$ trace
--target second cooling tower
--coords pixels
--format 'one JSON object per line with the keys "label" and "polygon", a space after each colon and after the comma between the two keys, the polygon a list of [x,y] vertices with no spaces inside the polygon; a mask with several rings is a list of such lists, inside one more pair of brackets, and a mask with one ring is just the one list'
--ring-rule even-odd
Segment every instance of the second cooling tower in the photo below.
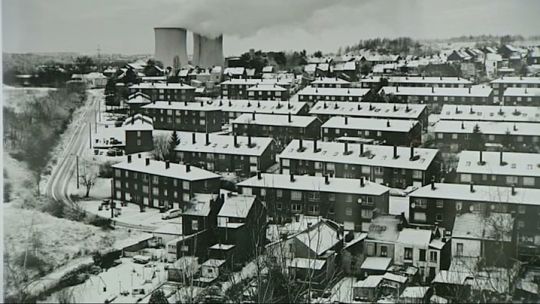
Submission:
{"label": "second cooling tower", "polygon": [[221,35],[216,38],[210,38],[193,32],[193,37],[194,49],[193,56],[192,65],[206,68],[214,66],[223,66],[224,61],[223,52],[223,36]]}
{"label": "second cooling tower", "polygon": [[155,34],[155,59],[162,62],[164,67],[171,67],[176,70],[183,66],[188,65],[187,46],[187,36],[186,29],[182,28],[164,27],[154,28]]}

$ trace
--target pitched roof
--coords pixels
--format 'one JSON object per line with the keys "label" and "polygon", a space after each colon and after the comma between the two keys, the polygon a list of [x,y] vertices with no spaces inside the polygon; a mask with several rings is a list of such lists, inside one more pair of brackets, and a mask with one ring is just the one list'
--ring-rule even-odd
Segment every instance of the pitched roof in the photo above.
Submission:
{"label": "pitched roof", "polygon": [[[540,177],[540,154],[536,153],[502,152],[494,152],[482,151],[482,164],[479,162],[480,158],[480,151],[462,151],[459,156],[459,160],[457,168],[457,173],[489,174],[509,176],[533,176]],[[501,165],[501,153],[503,162]]]}
{"label": "pitched roof", "polygon": [[352,117],[339,117],[333,116],[320,127],[323,128],[335,128],[339,129],[362,130],[378,131],[399,132],[408,132],[414,128],[418,123],[418,121],[411,120],[389,119],[364,118]]}
{"label": "pitched roof", "polygon": [[353,152],[345,156],[344,151],[344,144],[337,142],[329,142],[317,141],[318,153],[313,150],[313,141],[303,140],[303,146],[307,148],[302,152],[298,151],[299,140],[292,140],[286,148],[281,153],[278,157],[286,159],[313,160],[313,161],[343,163],[350,164],[376,166],[405,169],[426,170],[434,160],[438,153],[438,149],[414,148],[414,158],[410,160],[410,154],[411,148],[405,147],[396,147],[398,158],[393,158],[393,147],[380,145],[364,145],[364,154],[360,157],[360,150],[361,144],[348,143],[348,150]]}
{"label": "pitched roof", "polygon": [[328,178],[329,183],[325,184],[325,177],[302,175],[294,176],[294,180],[292,183],[289,175],[279,174],[261,173],[261,180],[256,176],[247,179],[237,184],[240,187],[254,187],[280,189],[286,189],[306,191],[312,191],[338,193],[343,193],[369,195],[381,195],[389,191],[388,187],[369,181],[365,181],[362,188],[358,179],[338,178]]}
{"label": "pitched roof", "polygon": [[397,242],[401,243],[405,245],[412,245],[425,248],[430,244],[432,234],[431,230],[423,229],[417,229],[405,228],[399,232],[399,236]]}
{"label": "pitched roof", "polygon": [[353,117],[393,118],[398,119],[418,119],[425,110],[427,105],[421,104],[382,103],[333,102],[329,101],[318,101],[311,109],[309,113],[311,115],[347,115]]}
{"label": "pitched roof", "polygon": [[284,127],[282,126],[297,127],[306,127],[319,118],[308,116],[291,115],[291,119],[290,123],[288,115],[267,114],[263,114],[255,113],[255,119],[253,119],[253,115],[249,114],[243,114],[238,117],[231,122],[231,124],[247,124],[256,125],[277,126]]}
{"label": "pitched roof", "polygon": [[248,195],[235,195],[229,196],[225,195],[225,200],[221,209],[217,215],[221,217],[246,218],[247,217],[256,199],[256,196]]}
{"label": "pitched roof", "polygon": [[540,122],[540,107],[526,106],[512,106],[478,105],[464,106],[466,105],[454,105],[444,104],[439,117],[442,120],[463,120],[486,121],[527,122]]}
{"label": "pitched roof", "polygon": [[319,88],[308,86],[298,92],[298,95],[305,95],[328,96],[350,96],[363,97],[371,90],[366,88]]}
{"label": "pitched roof", "polygon": [[[540,97],[540,88],[526,88],[510,87],[505,89],[503,97]],[[540,84],[540,81],[538,81],[538,84]]]}
{"label": "pitched roof", "polygon": [[[236,136],[237,147],[234,144],[234,135],[225,135],[212,133],[208,134],[209,144],[206,143],[206,133],[181,132],[177,132],[178,137],[180,140],[180,144],[176,145],[175,151],[195,152],[225,154],[242,155],[259,156],[263,154],[272,143],[273,139],[265,137],[251,137],[251,146],[248,146],[249,140],[247,136]],[[195,143],[193,143],[193,134],[195,134]]]}
{"label": "pitched roof", "polygon": [[275,100],[213,100],[208,103],[217,106],[224,112],[253,113],[254,112],[264,114],[286,114],[290,113],[293,115],[299,114],[308,105],[304,102],[290,102]]}
{"label": "pitched roof", "polygon": [[152,83],[144,82],[142,83],[133,85],[128,88],[133,89],[165,89],[163,90],[170,89],[177,89],[190,90],[194,90],[195,88],[191,86],[181,83],[166,83],[160,82]]}
{"label": "pitched roof", "polygon": [[392,261],[392,259],[391,258],[383,257],[367,257],[362,264],[360,268],[362,269],[375,270],[379,270],[383,271],[387,270],[390,265]]}
{"label": "pitched roof", "polygon": [[215,105],[202,102],[193,102],[161,101],[156,101],[149,104],[142,106],[142,108],[147,109],[158,109],[177,110],[200,111],[218,111],[221,109]]}
{"label": "pitched roof", "polygon": [[122,169],[137,172],[166,177],[169,177],[184,180],[192,181],[208,179],[219,179],[221,176],[206,170],[191,166],[189,172],[186,171],[186,165],[173,163],[170,163],[168,170],[166,167],[166,162],[153,160],[150,160],[148,165],[146,165],[146,160],[141,158],[133,157],[132,158],[131,162],[126,161],[111,166],[116,169]]}
{"label": "pitched roof", "polygon": [[332,227],[324,221],[321,221],[316,224],[309,227],[307,231],[300,233],[294,237],[296,239],[302,243],[309,248],[319,256],[323,254],[327,251],[333,248],[336,244],[340,242],[340,238],[338,232]]}
{"label": "pitched roof", "polygon": [[368,229],[368,239],[379,241],[392,242],[397,242],[400,233],[398,227],[402,220],[398,217],[393,215],[381,215],[372,219],[371,223]]}
{"label": "pitched roof", "polygon": [[129,117],[123,122],[123,126],[124,130],[134,131],[153,130],[153,122],[152,118],[145,116],[141,114],[137,114]]}
{"label": "pitched roof", "polygon": [[511,135],[536,136],[540,136],[540,124],[536,123],[510,122],[475,121],[463,121],[441,120],[435,124],[434,133],[449,133],[472,134],[475,127],[477,124],[482,134],[493,135],[503,135],[508,133]]}
{"label": "pitched roof", "polygon": [[468,88],[458,88],[436,87],[418,87],[386,86],[380,89],[380,93],[397,95],[410,96],[439,96],[446,97],[444,96],[452,97],[482,97],[486,98],[490,96],[492,92],[492,88],[485,86],[476,86]]}
{"label": "pitched roof", "polygon": [[488,217],[477,213],[465,213],[463,214],[458,214],[455,218],[452,233],[452,238],[455,239],[459,238],[464,239],[491,240],[511,242],[514,223],[514,219],[511,214],[501,213],[491,213]]}

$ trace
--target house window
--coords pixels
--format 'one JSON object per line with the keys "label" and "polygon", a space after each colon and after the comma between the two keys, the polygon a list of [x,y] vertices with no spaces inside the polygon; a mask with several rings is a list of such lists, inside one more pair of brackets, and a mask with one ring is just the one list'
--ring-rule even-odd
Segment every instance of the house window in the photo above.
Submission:
{"label": "house window", "polygon": [[508,185],[517,184],[518,182],[518,177],[516,176],[507,176],[506,179]]}
{"label": "house window", "polygon": [[437,221],[441,222],[442,220],[442,214],[438,213],[436,215],[436,221]]}
{"label": "house window", "polygon": [[364,219],[371,219],[373,215],[373,210],[369,209],[362,209],[361,212],[361,217]]}
{"label": "house window", "polygon": [[381,246],[381,257],[387,257],[388,255],[388,251],[387,246]]}
{"label": "house window", "polygon": [[461,181],[464,182],[471,182],[471,174],[461,174]]}
{"label": "house window", "polygon": [[282,204],[281,203],[277,203],[276,205],[276,209],[279,210],[283,209],[282,208]]}
{"label": "house window", "polygon": [[276,195],[278,198],[282,198],[283,196],[283,191],[278,189],[277,191],[276,189]]}
{"label": "house window", "polygon": [[415,221],[424,222],[426,221],[426,213],[422,212],[414,212],[414,219]]}
{"label": "house window", "polygon": [[518,229],[522,229],[526,226],[525,225],[524,221],[520,220],[518,222]]}
{"label": "house window", "polygon": [[374,250],[375,252],[374,244],[372,243],[368,243],[367,246],[367,254],[368,256],[372,256],[375,254]]}
{"label": "house window", "polygon": [[463,243],[457,243],[456,246],[456,256],[462,256],[463,254]]}
{"label": "house window", "polygon": [[187,181],[183,181],[183,189],[185,190],[189,190],[190,188],[190,183]]}
{"label": "house window", "polygon": [[320,193],[318,192],[309,192],[308,195],[308,200],[311,201],[317,202],[320,201]]}
{"label": "house window", "polygon": [[426,261],[426,250],[424,249],[420,249],[419,252],[419,260],[422,261]]}
{"label": "house window", "polygon": [[525,214],[526,210],[526,207],[524,206],[518,206],[518,213],[521,214]]}
{"label": "house window", "polygon": [[427,207],[427,200],[425,199],[416,199],[416,206],[414,207],[419,208],[426,209]]}
{"label": "house window", "polygon": [[352,216],[352,208],[350,207],[346,207],[345,212],[347,216]]}
{"label": "house window", "polygon": [[432,262],[436,263],[438,259],[438,253],[435,251],[430,251],[430,262]]}
{"label": "house window", "polygon": [[462,209],[462,202],[456,202],[456,210],[459,211]]}
{"label": "house window", "polygon": [[190,197],[188,193],[184,193],[183,196],[183,200],[184,202],[188,202],[190,201]]}
{"label": "house window", "polygon": [[346,195],[346,202],[348,203],[352,202],[352,195]]}
{"label": "house window", "polygon": [[294,212],[300,212],[302,209],[302,205],[300,204],[292,204],[291,206],[291,210]]}
{"label": "house window", "polygon": [[535,178],[533,177],[523,177],[523,185],[526,186],[534,186],[535,184]]}
{"label": "house window", "polygon": [[299,191],[291,191],[291,200],[295,200],[298,201],[302,199],[302,193]]}
{"label": "house window", "polygon": [[407,260],[412,260],[413,250],[412,248],[406,248],[408,247],[404,248],[404,259]]}
{"label": "house window", "polygon": [[313,205],[308,205],[308,212],[313,213],[314,213],[318,214],[319,212],[319,205],[315,205],[317,204]]}
{"label": "house window", "polygon": [[192,220],[192,230],[194,231],[198,231],[198,220]]}
{"label": "house window", "polygon": [[443,208],[444,205],[442,200],[437,200],[436,203],[436,207],[439,208]]}
{"label": "house window", "polygon": [[330,193],[328,197],[329,201],[335,201],[336,198],[334,193]]}

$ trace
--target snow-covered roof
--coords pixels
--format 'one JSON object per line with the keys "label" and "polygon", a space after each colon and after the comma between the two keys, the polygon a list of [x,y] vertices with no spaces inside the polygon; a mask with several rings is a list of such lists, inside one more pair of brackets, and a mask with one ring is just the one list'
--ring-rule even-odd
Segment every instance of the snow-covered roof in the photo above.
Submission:
{"label": "snow-covered roof", "polygon": [[366,239],[367,237],[367,233],[361,233],[358,235],[356,235],[354,239],[350,241],[345,244],[343,249],[346,249]]}
{"label": "snow-covered roof", "polygon": [[432,96],[465,97],[482,97],[486,98],[490,96],[492,92],[492,88],[485,86],[477,86],[466,88],[458,88],[436,87],[408,87],[386,86],[381,89],[379,93],[390,94],[402,96]]}
{"label": "snow-covered roof", "polygon": [[137,92],[133,94],[131,94],[128,98],[127,103],[130,104],[147,104],[151,102],[151,100],[149,96],[141,92]]}
{"label": "snow-covered roof", "polygon": [[476,185],[473,186],[474,193],[470,191],[470,185],[466,184],[440,183],[435,183],[435,189],[431,190],[431,185],[427,185],[411,193],[411,197],[420,198],[446,199],[460,201],[469,201],[489,203],[502,203],[513,204],[536,205],[540,205],[540,189],[528,188],[514,188],[514,195],[512,195],[512,187]]}
{"label": "snow-covered roof", "polygon": [[505,76],[494,80],[489,83],[493,84],[540,84],[540,77],[533,77],[513,76]]}
{"label": "snow-covered roof", "polygon": [[[495,175],[514,176],[531,176],[540,177],[540,154],[536,153],[501,152],[493,152],[482,151],[482,161],[485,163],[480,163],[480,151],[462,151],[459,156],[459,160],[457,168],[457,173],[493,174]],[[501,153],[503,162],[501,165]]]}
{"label": "snow-covered roof", "polygon": [[317,80],[312,81],[311,84],[350,84],[350,82],[337,77],[319,77],[315,79]]}
{"label": "snow-covered roof", "polygon": [[408,280],[408,277],[404,275],[400,275],[389,272],[386,272],[383,276],[384,279],[396,282],[403,284]]}
{"label": "snow-covered roof", "polygon": [[430,290],[430,286],[407,286],[403,291],[400,296],[400,298],[423,298],[427,295],[425,294]]}
{"label": "snow-covered roof", "polygon": [[338,232],[332,227],[324,221],[321,221],[316,224],[308,228],[308,230],[298,234],[295,238],[309,248],[319,256],[323,254],[327,251],[331,249],[338,243],[341,241]]}
{"label": "snow-covered roof", "polygon": [[308,86],[298,92],[298,95],[304,95],[327,96],[353,96],[362,97],[366,95],[371,89],[365,88],[320,88]]}
{"label": "snow-covered roof", "polygon": [[359,130],[381,131],[396,132],[408,132],[414,128],[419,122],[414,120],[390,119],[364,118],[356,117],[339,117],[333,116],[320,127],[325,128]]}
{"label": "snow-covered roof", "polygon": [[377,166],[393,168],[421,170],[426,170],[430,165],[438,153],[438,149],[414,148],[414,158],[410,159],[410,152],[411,148],[405,147],[397,147],[397,154],[398,158],[393,158],[393,146],[371,145],[364,144],[364,156],[360,155],[361,144],[348,143],[348,150],[353,152],[346,155],[344,153],[344,143],[317,141],[317,147],[321,151],[315,152],[313,148],[313,141],[303,140],[303,146],[307,148],[302,152],[298,151],[299,144],[299,140],[292,140],[279,156],[279,158],[341,163],[361,165]]}
{"label": "snow-covered roof", "polygon": [[218,111],[220,110],[218,106],[212,104],[208,104],[204,102],[192,102],[160,101],[155,101],[151,103],[141,107],[147,109],[156,109],[179,110],[203,111]]}
{"label": "snow-covered roof", "polygon": [[356,69],[356,62],[354,61],[348,61],[350,62],[339,63],[334,66],[334,71],[355,71]]}
{"label": "snow-covered roof", "polygon": [[211,267],[219,267],[223,265],[226,261],[225,260],[215,259],[210,259],[206,261],[200,266]]}
{"label": "snow-covered roof", "polygon": [[282,92],[287,91],[286,89],[276,84],[269,84],[259,83],[247,89],[247,91],[280,91]]}
{"label": "snow-covered roof", "polygon": [[224,69],[224,74],[235,75],[242,75],[244,73],[245,69],[244,67],[228,67]]}
{"label": "snow-covered roof", "polygon": [[318,101],[311,109],[309,113],[311,115],[333,115],[337,116],[346,115],[353,117],[365,117],[384,118],[407,119],[418,119],[425,110],[427,105],[421,104],[384,103],[374,103],[340,102]]}
{"label": "snow-covered roof", "polygon": [[307,127],[317,119],[316,117],[308,116],[290,115],[291,122],[289,119],[289,115],[265,114],[255,113],[255,119],[253,119],[253,115],[249,114],[243,114],[238,117],[231,122],[231,124],[248,124],[255,125],[278,126],[299,127],[303,128]]}
{"label": "snow-covered roof", "polygon": [[411,245],[419,247],[426,248],[430,243],[431,238],[432,234],[431,230],[423,229],[418,229],[404,228],[399,234],[397,241],[398,242],[405,245]]}
{"label": "snow-covered roof", "polygon": [[275,100],[236,100],[212,100],[209,104],[218,106],[223,112],[254,113],[255,112],[265,114],[286,114],[290,113],[296,115],[302,111],[307,105],[305,102],[290,102]]}
{"label": "snow-covered roof", "polygon": [[217,243],[209,247],[209,249],[222,250],[229,250],[235,247],[235,245],[229,244],[225,244]]}
{"label": "snow-covered roof", "polygon": [[179,90],[177,89],[188,90],[194,90],[195,88],[191,86],[181,83],[164,83],[160,82],[154,83],[143,82],[143,83],[133,85],[128,88],[133,89],[162,89],[164,90],[171,89]]}
{"label": "snow-covered roof", "polygon": [[[487,121],[525,122],[540,122],[540,107],[526,106],[505,106],[483,105],[473,105],[469,106],[459,105],[454,105],[444,104],[439,117],[442,120],[464,120]],[[540,88],[537,95],[540,96]]]}
{"label": "snow-covered roof", "polygon": [[271,85],[275,84],[281,86],[287,86],[291,84],[291,79],[256,79],[252,78],[248,79],[247,78],[241,79],[234,78],[228,80],[221,83],[221,85],[243,85],[252,86],[258,84],[271,84]]}
{"label": "snow-covered roof", "polygon": [[378,287],[384,277],[381,275],[371,275],[362,280],[358,281],[354,283],[354,287],[357,288],[374,288]]}
{"label": "snow-covered roof", "polygon": [[449,284],[456,285],[464,285],[466,281],[466,280],[471,278],[471,274],[470,273],[460,272],[455,271],[441,270],[436,275],[432,282],[433,283]]}
{"label": "snow-covered roof", "polygon": [[471,134],[477,124],[481,133],[489,135],[504,135],[508,133],[514,136],[522,135],[523,136],[540,136],[540,123],[506,122],[476,121],[463,121],[441,120],[435,124],[434,133],[448,133]]}
{"label": "snow-covered roof", "polygon": [[256,199],[256,196],[248,195],[234,195],[230,196],[225,196],[225,200],[221,209],[219,212],[218,216],[222,217],[245,218],[247,217]]}
{"label": "snow-covered roof", "polygon": [[511,214],[503,213],[492,213],[488,216],[476,213],[465,213],[456,215],[452,232],[452,238],[484,240],[491,240],[509,242],[511,242],[514,223],[514,219]]}
{"label": "snow-covered roof", "polygon": [[263,66],[262,72],[265,73],[272,73],[274,69],[274,67],[272,66],[265,66],[264,68]]}
{"label": "snow-covered roof", "polygon": [[141,114],[137,114],[129,117],[124,121],[123,126],[124,130],[135,131],[142,131],[153,130],[153,122],[152,118],[145,116]]}
{"label": "snow-covered roof", "polygon": [[186,172],[187,166],[182,164],[170,163],[168,170],[166,167],[166,162],[154,160],[149,160],[149,164],[146,166],[146,159],[135,157],[131,157],[131,162],[126,161],[111,166],[116,169],[120,169],[137,172],[160,176],[184,180],[192,181],[208,179],[219,179],[220,175],[214,173],[206,170],[191,166],[189,172]]}
{"label": "snow-covered roof", "polygon": [[392,258],[386,257],[367,257],[362,264],[360,268],[362,269],[386,271],[390,265],[392,261]]}
{"label": "snow-covered roof", "polygon": [[206,216],[210,213],[211,207],[211,201],[217,198],[217,195],[213,194],[208,194],[196,193],[190,201],[190,202],[184,205],[182,209],[182,215]]}
{"label": "snow-covered roof", "polygon": [[256,175],[237,184],[240,187],[253,187],[296,190],[307,191],[315,191],[337,193],[342,193],[368,195],[381,195],[389,191],[388,187],[369,181],[365,181],[363,188],[361,185],[359,180],[355,179],[328,177],[329,184],[325,184],[325,177],[302,175],[294,176],[294,180],[292,183],[289,175],[279,174],[262,173],[260,180]]}
{"label": "snow-covered roof", "polygon": [[[413,76],[392,76],[388,77],[384,77],[388,79],[388,83],[395,84],[403,83],[404,84],[421,84],[425,85],[434,84],[456,84],[471,85],[472,83],[471,81],[465,78],[459,77],[435,77]],[[360,82],[379,82],[381,77],[371,77],[373,76],[361,79]]]}
{"label": "snow-covered roof", "polygon": [[[177,151],[191,152],[225,154],[239,155],[258,156],[262,155],[272,143],[272,139],[265,137],[251,137],[251,146],[248,146],[249,140],[247,136],[236,136],[236,147],[234,144],[235,140],[233,135],[225,135],[212,133],[208,134],[209,144],[206,143],[206,133],[181,132],[176,132],[181,143],[177,145],[175,149]],[[195,134],[195,143],[193,143],[193,134]]]}
{"label": "snow-covered roof", "polygon": [[522,88],[512,87],[510,88],[506,88],[504,92],[504,97],[540,97],[540,88]]}
{"label": "snow-covered roof", "polygon": [[162,224],[155,230],[151,232],[155,235],[158,234],[163,234],[174,235],[178,236],[182,235],[182,227],[181,223],[164,223],[166,224]]}
{"label": "snow-covered roof", "polygon": [[319,270],[323,269],[324,265],[326,264],[326,260],[322,259],[306,258],[302,258],[298,257],[291,260],[287,260],[287,266],[292,268],[309,269]]}

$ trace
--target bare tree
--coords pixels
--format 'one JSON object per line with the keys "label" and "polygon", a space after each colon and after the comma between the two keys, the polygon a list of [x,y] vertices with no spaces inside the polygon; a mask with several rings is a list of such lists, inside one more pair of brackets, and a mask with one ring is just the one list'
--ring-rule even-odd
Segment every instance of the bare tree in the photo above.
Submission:
{"label": "bare tree", "polygon": [[87,160],[83,160],[82,165],[81,172],[79,177],[80,181],[85,188],[86,188],[85,197],[89,197],[89,195],[91,188],[95,185],[99,172],[98,167],[94,164]]}
{"label": "bare tree", "polygon": [[169,141],[170,137],[165,134],[158,134],[158,135],[154,137],[154,150],[152,150],[151,154],[154,159],[159,161],[167,159],[169,154]]}

